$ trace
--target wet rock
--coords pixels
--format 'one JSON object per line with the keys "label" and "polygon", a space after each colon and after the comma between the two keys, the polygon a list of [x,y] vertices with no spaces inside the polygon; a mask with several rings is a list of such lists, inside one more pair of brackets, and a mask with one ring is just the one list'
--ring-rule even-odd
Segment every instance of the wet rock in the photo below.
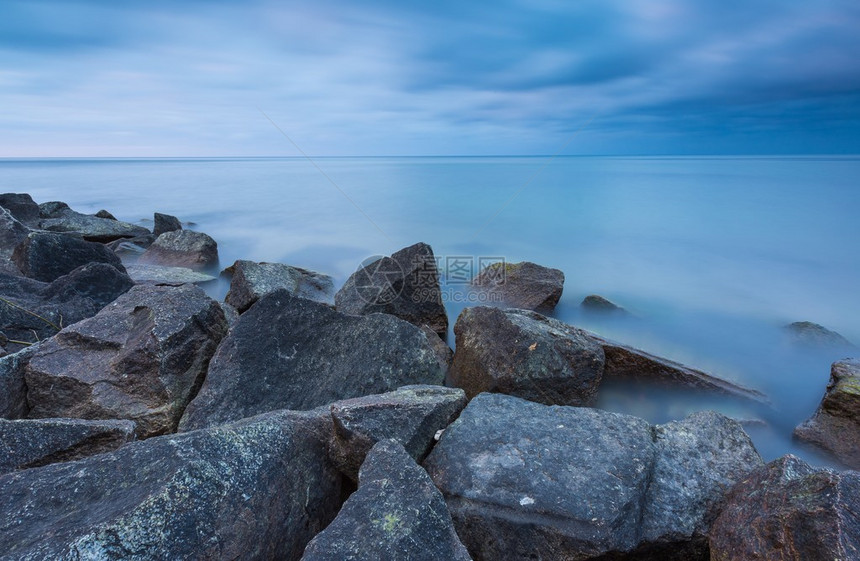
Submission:
{"label": "wet rock", "polygon": [[[30,230],[15,218],[7,209],[0,207],[0,260],[7,262],[11,259],[14,250],[22,241],[26,239]],[[17,265],[14,270],[18,272]]]}
{"label": "wet rock", "polygon": [[198,395],[189,405],[180,425],[182,430],[191,430],[234,420],[275,409],[310,409],[342,399],[384,392],[409,384],[441,384],[445,373],[433,348],[422,331],[406,322],[385,314],[356,317],[338,313],[326,305],[294,296],[283,288],[265,296],[241,316],[214,356],[204,383]]}
{"label": "wet rock", "polygon": [[752,559],[765,561],[850,560],[860,560],[860,473],[850,471],[841,473],[825,469],[816,470],[798,458],[788,455],[755,470],[731,490],[727,497],[725,505],[710,531],[711,561],[744,561]]}
{"label": "wet rock", "polygon": [[232,274],[230,289],[224,300],[242,313],[261,297],[275,290],[282,288],[297,296],[328,304],[334,304],[334,283],[330,276],[300,268],[278,263],[259,263],[243,260],[238,260],[225,271]]}
{"label": "wet rock", "polygon": [[107,219],[112,220],[117,220],[117,219],[113,214],[108,211],[104,209],[100,210],[94,214],[95,217]]}
{"label": "wet rock", "polygon": [[57,206],[48,210],[43,210],[42,214],[47,216],[40,221],[40,228],[47,231],[77,234],[89,241],[105,243],[122,238],[131,238],[148,234],[149,232],[146,228],[117,220],[79,213],[65,206],[65,208]]}
{"label": "wet rock", "polygon": [[185,267],[196,269],[212,266],[218,263],[217,243],[206,234],[189,230],[167,232],[160,235],[139,258],[139,264],[150,264]]}
{"label": "wet rock", "polygon": [[309,543],[302,558],[303,561],[358,560],[376,561],[383,560],[437,561],[441,560],[462,561],[471,559],[456,533],[444,499],[424,470],[420,468],[397,441],[385,440],[373,446],[361,468],[359,488],[344,504],[336,519]]}
{"label": "wet rock", "polygon": [[60,218],[65,213],[71,209],[66,203],[59,201],[51,201],[39,204],[39,213],[40,219],[45,219]]}
{"label": "wet rock", "polygon": [[152,265],[135,263],[126,265],[126,269],[130,277],[137,283],[148,283],[162,285],[171,285],[176,286],[189,283],[193,284],[213,281],[217,278],[185,267],[174,267],[158,265]]}
{"label": "wet rock", "polygon": [[4,419],[20,419],[25,418],[29,409],[27,403],[27,389],[24,376],[25,366],[38,348],[39,344],[27,347],[17,352],[0,357],[0,416]]}
{"label": "wet rock", "polygon": [[154,224],[153,233],[156,237],[166,232],[177,231],[182,230],[182,225],[178,218],[174,216],[156,212],[154,215]]}
{"label": "wet rock", "polygon": [[488,266],[475,278],[472,284],[477,290],[488,293],[488,301],[492,302],[499,301],[512,308],[518,308],[547,313],[554,309],[563,293],[564,275],[561,270],[546,267],[529,262],[513,263],[500,262]]}
{"label": "wet rock", "polygon": [[843,336],[820,325],[809,321],[804,321],[800,322],[795,322],[785,326],[786,331],[790,334],[795,342],[803,345],[812,346],[837,347],[854,347],[854,345]]}
{"label": "wet rock", "polygon": [[89,241],[70,235],[46,232],[32,232],[15,249],[11,258],[25,276],[44,282],[51,282],[81,266],[90,263],[105,263],[114,267],[124,274],[125,270],[119,258],[102,244]]}
{"label": "wet rock", "polygon": [[134,439],[134,423],[130,421],[111,420],[93,421],[74,419],[47,419],[43,420],[0,420],[0,474],[12,471],[42,466],[54,463],[70,461],[114,450]]}
{"label": "wet rock", "polygon": [[484,391],[514,395],[544,404],[588,405],[594,402],[604,369],[604,357],[602,347],[591,340],[586,332],[528,310],[474,307],[464,309],[455,324],[456,350],[448,378],[449,385],[462,388],[470,398]]}
{"label": "wet rock", "polygon": [[674,560],[707,559],[704,538],[725,490],[761,461],[739,425],[714,413],[693,416],[681,422],[654,427],[642,419],[591,409],[562,406],[546,406],[499,394],[482,394],[471,401],[433,449],[423,465],[445,497],[460,537],[474,559],[482,560],[534,558],[547,559],[659,559]]}
{"label": "wet rock", "polygon": [[432,248],[424,243],[418,243],[400,250],[392,255],[364,265],[349,278],[335,297],[337,311],[353,315],[365,315],[375,313],[391,314],[418,326],[427,325],[444,339],[447,335],[448,320],[442,299],[436,263]]}
{"label": "wet rock", "polygon": [[809,419],[797,427],[794,433],[799,439],[813,444],[829,452],[841,462],[852,469],[860,469],[860,359],[847,359],[833,363],[829,382],[824,396],[815,414]]}
{"label": "wet rock", "polygon": [[148,247],[152,245],[156,238],[155,234],[148,234],[131,238],[122,238],[105,244],[108,249],[121,256],[132,256],[136,257],[144,253]]}
{"label": "wet rock", "polygon": [[610,313],[621,315],[630,313],[622,307],[599,295],[589,295],[584,298],[580,305],[583,308],[593,312]]}
{"label": "wet rock", "polygon": [[355,481],[358,477],[359,469],[366,455],[376,442],[391,439],[398,441],[415,461],[422,462],[433,445],[436,433],[446,428],[457,416],[467,403],[466,396],[462,390],[437,386],[417,386],[403,387],[391,392],[340,401],[331,405],[331,413],[334,423],[334,432],[330,447],[332,458],[342,472]]}
{"label": "wet rock", "polygon": [[38,227],[40,216],[39,205],[35,203],[29,194],[4,193],[0,195],[0,207],[4,208],[18,221],[24,225],[31,228]]}
{"label": "wet rock", "polygon": [[194,286],[168,287],[137,285],[91,318],[69,326],[39,347],[25,368],[30,418],[65,417],[92,419],[114,418],[134,420],[137,424],[137,435],[142,438],[174,431],[188,401],[199,386],[215,348],[226,331],[226,321],[219,305]]}
{"label": "wet rock", "polygon": [[170,435],[128,444],[116,451],[71,462],[30,469],[0,477],[0,551],[6,559],[194,559],[221,560],[244,559],[299,559],[308,541],[333,519],[340,504],[340,476],[327,459],[325,437],[332,428],[326,414],[278,412],[222,427],[180,435]]}

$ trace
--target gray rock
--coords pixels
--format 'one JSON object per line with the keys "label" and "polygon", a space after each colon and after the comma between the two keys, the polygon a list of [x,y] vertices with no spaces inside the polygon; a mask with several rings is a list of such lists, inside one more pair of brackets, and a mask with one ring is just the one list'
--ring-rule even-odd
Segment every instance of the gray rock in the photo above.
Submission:
{"label": "gray rock", "polygon": [[175,267],[135,263],[126,265],[126,269],[130,277],[137,283],[147,283],[163,285],[172,285],[176,286],[189,283],[193,284],[214,281],[216,277],[193,270],[186,267]]}
{"label": "gray rock", "polygon": [[471,401],[458,418],[445,432],[426,460],[424,466],[445,497],[459,535],[474,559],[665,559],[670,560],[707,559],[702,547],[705,534],[726,489],[761,461],[739,425],[714,413],[693,416],[682,422],[655,427],[635,417],[582,408],[542,405],[499,394],[482,394]]}
{"label": "gray rock", "polygon": [[131,238],[148,234],[149,232],[146,228],[117,220],[79,213],[67,207],[63,208],[57,207],[42,213],[49,216],[40,220],[40,228],[47,231],[67,233],[75,233],[87,240],[104,243],[123,238]]}
{"label": "gray rock", "polygon": [[196,269],[217,265],[218,261],[217,243],[206,234],[189,230],[167,232],[159,235],[140,257],[138,262],[142,264],[150,264],[185,267]]}
{"label": "gray rock", "polygon": [[232,329],[238,320],[240,315],[236,309],[230,305],[224,302],[218,302],[223,311],[227,322],[228,329]]}
{"label": "gray rock", "polygon": [[449,385],[462,388],[470,398],[485,391],[509,394],[545,404],[588,405],[594,403],[604,368],[604,355],[601,346],[590,339],[586,332],[531,311],[515,309],[504,310],[488,307],[464,308],[455,325],[456,350],[448,378]]}
{"label": "gray rock", "polygon": [[18,221],[24,225],[31,228],[38,227],[40,216],[39,205],[35,203],[29,194],[4,193],[0,195],[0,207],[4,208]]}
{"label": "gray rock", "polygon": [[0,474],[12,471],[42,466],[54,463],[70,461],[114,450],[134,439],[134,423],[130,421],[113,420],[93,421],[74,419],[47,419],[43,420],[0,420]]}
{"label": "gray rock", "polygon": [[445,373],[433,348],[421,330],[399,319],[383,314],[356,317],[338,313],[326,305],[292,295],[281,288],[265,296],[241,316],[212,359],[206,379],[197,397],[189,404],[180,426],[182,430],[190,430],[234,420],[275,409],[310,409],[342,399],[386,392],[407,384],[441,384]]}
{"label": "gray rock", "polygon": [[[22,241],[26,239],[30,230],[15,218],[7,209],[0,207],[0,260],[5,261],[10,260],[14,250]],[[17,265],[14,270],[18,272]]]}
{"label": "gray rock", "polygon": [[232,560],[300,559],[307,542],[333,519],[340,504],[340,476],[327,459],[325,436],[332,429],[325,413],[276,412],[219,428],[180,435],[170,435],[127,444],[118,450],[72,462],[25,470],[0,477],[0,550],[4,559],[40,561],[46,559],[89,559],[112,560],[157,559]]}
{"label": "gray rock", "polygon": [[69,326],[39,347],[25,368],[30,418],[63,417],[94,419],[118,418],[134,420],[137,424],[137,435],[142,438],[174,431],[187,403],[202,381],[210,358],[226,330],[226,321],[219,305],[194,286],[168,287],[138,285],[91,318]]}
{"label": "gray rock", "polygon": [[0,416],[4,419],[20,419],[25,418],[29,409],[27,403],[27,389],[24,376],[24,369],[30,358],[40,345],[36,344],[0,358]]}
{"label": "gray rock", "polygon": [[59,201],[50,201],[39,204],[39,213],[40,219],[46,219],[59,218],[71,208],[66,203]]}
{"label": "gray rock", "polygon": [[453,359],[454,352],[440,336],[428,326],[424,325],[421,328],[424,333],[436,352],[438,359],[444,365],[446,373],[450,369]]}
{"label": "gray rock", "polygon": [[94,214],[95,217],[107,219],[112,220],[117,220],[117,219],[113,214],[108,211],[104,209],[100,210]]}
{"label": "gray rock", "polygon": [[531,262],[509,263],[502,262],[487,266],[473,281],[473,286],[476,290],[487,293],[487,301],[503,303],[510,307],[531,310],[545,313],[550,312],[555,308],[562,294],[565,274],[560,270],[541,266]]}
{"label": "gray rock", "polygon": [[182,230],[181,222],[174,216],[156,212],[154,215],[154,224],[153,233],[156,237],[166,232],[177,231]]}
{"label": "gray rock", "polygon": [[813,444],[829,452],[841,462],[852,469],[860,470],[860,359],[846,359],[832,364],[830,378],[823,399],[814,415],[796,428],[794,433],[799,439]]}
{"label": "gray rock", "polygon": [[837,332],[828,329],[818,324],[807,321],[795,322],[785,326],[786,331],[790,334],[795,342],[803,345],[812,346],[835,347],[855,347],[851,342]]}
{"label": "gray rock", "polygon": [[137,257],[144,253],[148,247],[152,245],[156,238],[155,234],[147,234],[131,238],[122,238],[105,244],[108,249],[121,256]]}
{"label": "gray rock", "polygon": [[419,467],[398,442],[386,439],[373,447],[361,468],[359,488],[345,503],[335,520],[309,543],[302,558],[303,561],[376,561],[380,560],[393,561],[466,561],[471,559],[456,533],[443,497],[423,469]]}
{"label": "gray rock", "polygon": [[280,263],[259,263],[243,260],[238,260],[224,272],[232,274],[229,292],[224,300],[242,313],[261,297],[277,289],[285,289],[297,296],[328,304],[334,304],[334,284],[331,276]]}
{"label": "gray rock", "polygon": [[787,455],[755,470],[731,490],[726,499],[726,504],[711,527],[709,542],[712,561],[746,561],[752,559],[766,561],[860,560],[860,473],[851,471],[840,473],[824,469],[816,470],[798,458]]}
{"label": "gray rock", "polygon": [[580,305],[583,308],[591,311],[603,313],[628,314],[627,310],[622,307],[599,295],[588,295],[583,300]]}
{"label": "gray rock", "polygon": [[359,469],[366,455],[376,442],[391,439],[398,441],[415,461],[422,462],[434,443],[437,431],[443,430],[456,418],[467,403],[463,390],[433,386],[405,386],[392,392],[340,401],[331,405],[331,412],[334,423],[334,432],[330,447],[332,459],[341,471],[353,480],[357,480]]}
{"label": "gray rock", "polygon": [[394,315],[417,326],[427,325],[444,339],[447,335],[448,321],[441,294],[436,261],[431,247],[424,243],[417,243],[359,268],[347,281],[335,297],[336,309],[341,312],[353,315],[365,315],[373,313],[384,313]]}
{"label": "gray rock", "polygon": [[44,282],[51,282],[81,266],[90,263],[107,263],[125,274],[125,270],[119,258],[102,244],[85,240],[71,235],[46,232],[32,232],[15,249],[11,258],[25,276]]}

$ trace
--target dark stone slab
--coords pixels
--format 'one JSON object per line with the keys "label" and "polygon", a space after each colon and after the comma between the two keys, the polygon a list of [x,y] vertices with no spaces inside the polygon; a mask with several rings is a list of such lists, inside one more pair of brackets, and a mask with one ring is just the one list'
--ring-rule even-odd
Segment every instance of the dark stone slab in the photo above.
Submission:
{"label": "dark stone slab", "polygon": [[32,232],[15,249],[11,258],[25,276],[44,282],[51,282],[81,266],[90,263],[105,263],[114,267],[124,274],[125,270],[119,258],[102,244],[85,240],[72,235],[47,232]]}

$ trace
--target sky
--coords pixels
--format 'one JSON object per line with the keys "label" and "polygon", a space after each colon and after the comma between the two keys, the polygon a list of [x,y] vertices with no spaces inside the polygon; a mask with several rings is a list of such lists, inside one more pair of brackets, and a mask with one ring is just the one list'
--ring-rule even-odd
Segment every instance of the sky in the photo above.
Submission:
{"label": "sky", "polygon": [[252,1],[0,0],[0,157],[129,157],[238,156],[528,155],[860,154],[860,3],[856,0],[491,0],[440,0],[428,2],[376,0]]}

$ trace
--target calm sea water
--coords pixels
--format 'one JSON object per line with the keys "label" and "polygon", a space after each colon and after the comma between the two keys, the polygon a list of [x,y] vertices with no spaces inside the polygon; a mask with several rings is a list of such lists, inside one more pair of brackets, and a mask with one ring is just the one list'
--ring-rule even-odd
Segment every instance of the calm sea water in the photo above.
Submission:
{"label": "calm sea water", "polygon": [[[830,362],[851,355],[850,348],[809,349],[790,344],[781,326],[803,319],[820,323],[860,344],[860,158],[600,158],[319,158],[316,167],[304,159],[0,160],[0,191],[29,192],[37,201],[62,200],[83,213],[105,208],[121,219],[146,224],[154,211],[174,214],[217,239],[223,267],[238,258],[282,262],[326,272],[342,282],[363,259],[421,241],[431,244],[437,256],[477,261],[483,257],[502,257],[511,262],[527,260],[562,269],[566,273],[565,293],[555,315],[563,320],[762,390],[773,400],[770,408],[659,391],[619,387],[606,390],[599,406],[663,422],[707,406],[738,417],[765,421],[747,428],[767,460],[791,451],[819,464],[827,462],[790,440],[793,427],[813,412],[827,384]],[[586,294],[601,293],[636,314],[630,319],[604,319],[581,313],[578,304]],[[464,303],[447,303],[452,325]],[[223,283],[207,288],[214,296],[224,296]]]}

